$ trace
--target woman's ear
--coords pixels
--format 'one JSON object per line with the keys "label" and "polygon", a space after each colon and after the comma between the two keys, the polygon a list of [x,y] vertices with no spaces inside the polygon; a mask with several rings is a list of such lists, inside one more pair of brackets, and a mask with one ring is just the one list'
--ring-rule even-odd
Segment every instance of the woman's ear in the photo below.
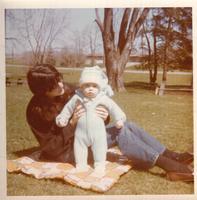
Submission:
{"label": "woman's ear", "polygon": [[63,88],[64,86],[63,82],[58,82],[58,85]]}

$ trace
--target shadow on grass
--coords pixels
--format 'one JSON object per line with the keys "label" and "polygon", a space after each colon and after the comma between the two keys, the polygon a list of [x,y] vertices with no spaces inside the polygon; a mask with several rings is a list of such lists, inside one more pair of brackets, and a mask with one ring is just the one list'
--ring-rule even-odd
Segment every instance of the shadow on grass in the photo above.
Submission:
{"label": "shadow on grass", "polygon": [[158,85],[159,84],[153,84],[145,82],[141,82],[135,81],[133,82],[129,82],[125,83],[125,87],[127,88],[138,89],[150,90],[154,90]]}
{"label": "shadow on grass", "polygon": [[[134,82],[129,82],[125,83],[125,88],[126,86],[127,91],[131,91],[137,93],[144,93],[145,91],[149,92],[147,91],[155,91],[156,87],[160,87],[157,83],[153,84],[145,82],[132,81]],[[178,91],[180,95],[180,93],[186,94],[184,93],[191,94],[192,94],[192,89],[194,88],[190,85],[166,85],[166,88],[170,90],[166,91],[169,93],[169,92],[172,93],[177,94],[177,90]],[[173,91],[168,91],[171,90]]]}
{"label": "shadow on grass", "polygon": [[166,177],[166,173],[153,172],[149,171],[148,171],[151,175],[164,178]]}
{"label": "shadow on grass", "polygon": [[133,82],[129,82],[125,83],[125,87],[128,93],[129,92],[130,92],[138,94],[142,94],[142,93],[144,94],[146,92],[153,92],[157,86],[157,84],[151,84],[146,82],[142,82],[134,81]]}
{"label": "shadow on grass", "polygon": [[14,153],[17,157],[28,156],[40,150],[40,148],[38,147],[32,147],[30,148],[18,151],[13,152],[13,155]]}
{"label": "shadow on grass", "polygon": [[[125,87],[139,89],[147,89],[151,90],[150,89],[154,90],[157,86],[158,87],[160,86],[156,83],[152,84],[147,82],[133,81],[134,82],[129,82],[125,83]],[[167,88],[178,89],[192,89],[192,86],[190,85],[166,85]]]}

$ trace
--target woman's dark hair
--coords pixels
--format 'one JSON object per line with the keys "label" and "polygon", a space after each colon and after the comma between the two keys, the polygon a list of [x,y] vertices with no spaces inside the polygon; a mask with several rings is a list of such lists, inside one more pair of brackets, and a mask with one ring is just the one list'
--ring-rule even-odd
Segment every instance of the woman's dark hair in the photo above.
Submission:
{"label": "woman's dark hair", "polygon": [[49,64],[40,64],[42,65],[37,65],[30,68],[27,74],[27,80],[29,87],[33,94],[44,95],[46,92],[50,91],[55,88],[58,84],[58,82],[62,81],[63,80],[62,76],[56,69],[56,68]]}

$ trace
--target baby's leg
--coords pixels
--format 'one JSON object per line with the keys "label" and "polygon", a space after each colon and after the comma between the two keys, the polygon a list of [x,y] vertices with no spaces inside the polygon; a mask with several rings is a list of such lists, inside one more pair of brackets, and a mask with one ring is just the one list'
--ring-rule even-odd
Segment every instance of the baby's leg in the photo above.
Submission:
{"label": "baby's leg", "polygon": [[94,170],[92,174],[90,175],[92,176],[100,178],[104,176],[105,176],[106,172],[105,171],[106,169],[105,164],[106,166],[105,161],[101,161],[103,162],[95,162],[94,165]]}
{"label": "baby's leg", "polygon": [[99,178],[104,176],[105,174],[106,157],[107,151],[107,144],[106,135],[101,134],[100,137],[97,137],[92,146],[92,148],[94,159],[94,171],[91,175]]}
{"label": "baby's leg", "polygon": [[[76,165],[76,167],[75,171],[72,172],[84,172],[89,170],[89,167],[87,163],[88,153],[88,148],[84,140],[84,138],[80,137],[80,135],[79,134],[75,134],[74,145],[74,153]],[[84,136],[84,133],[83,134]]]}

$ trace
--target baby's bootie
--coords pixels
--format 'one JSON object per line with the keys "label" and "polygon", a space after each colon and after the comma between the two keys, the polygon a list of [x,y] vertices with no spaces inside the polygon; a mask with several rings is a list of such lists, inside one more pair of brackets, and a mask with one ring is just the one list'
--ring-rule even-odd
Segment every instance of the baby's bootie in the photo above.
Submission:
{"label": "baby's bootie", "polygon": [[90,167],[89,165],[85,164],[76,164],[76,168],[73,169],[69,172],[72,173],[80,173],[89,171]]}
{"label": "baby's bootie", "polygon": [[101,163],[103,164],[96,164],[94,170],[91,174],[91,176],[98,178],[103,178],[101,177],[105,176],[106,172],[105,173],[106,168],[105,170],[105,164]]}

